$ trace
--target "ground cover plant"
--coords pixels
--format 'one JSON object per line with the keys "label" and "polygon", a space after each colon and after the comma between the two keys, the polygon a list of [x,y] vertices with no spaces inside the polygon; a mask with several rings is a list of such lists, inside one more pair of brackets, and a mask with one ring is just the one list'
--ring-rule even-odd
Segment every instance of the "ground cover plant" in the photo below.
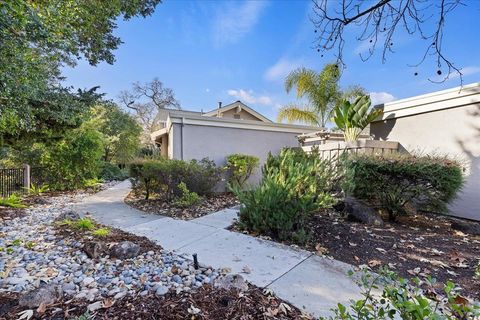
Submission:
{"label": "ground cover plant", "polygon": [[345,172],[343,183],[346,194],[351,195],[387,213],[390,220],[394,221],[398,215],[406,214],[408,205],[420,208],[425,211],[447,212],[447,204],[455,198],[463,183],[462,169],[459,163],[444,157],[428,156],[414,156],[398,154],[380,156],[360,155],[346,157],[343,165]]}
{"label": "ground cover plant", "polygon": [[259,158],[257,157],[244,154],[233,154],[226,157],[226,167],[230,174],[229,179],[229,184],[232,186],[236,186],[243,187],[245,183],[254,171],[259,165]]}
{"label": "ground cover plant", "polygon": [[316,210],[330,206],[335,202],[330,193],[332,173],[329,164],[321,159],[315,154],[309,154],[291,149],[285,149],[277,156],[269,155],[262,170],[263,176],[259,186],[247,191],[243,191],[237,187],[232,188],[242,204],[239,216],[239,226],[244,229],[272,237],[279,240],[293,240],[301,243],[306,241],[308,234],[306,224]]}
{"label": "ground cover plant", "polygon": [[27,207],[24,205],[21,197],[16,194],[13,194],[5,198],[0,198],[0,207],[23,208]]}
{"label": "ground cover plant", "polygon": [[[362,300],[352,300],[349,306],[338,303],[337,308],[333,309],[335,315],[330,317],[321,317],[322,320],[328,319],[333,320],[342,319],[346,320],[361,319],[396,319],[396,318],[417,320],[428,319],[477,319],[480,315],[480,305],[476,305],[462,296],[462,292],[454,283],[449,281],[444,284],[437,284],[434,278],[429,277],[423,278],[416,277],[411,280],[400,278],[394,273],[384,268],[379,275],[373,275],[365,271],[357,282],[362,290]],[[381,291],[380,295],[375,295],[374,290]]]}

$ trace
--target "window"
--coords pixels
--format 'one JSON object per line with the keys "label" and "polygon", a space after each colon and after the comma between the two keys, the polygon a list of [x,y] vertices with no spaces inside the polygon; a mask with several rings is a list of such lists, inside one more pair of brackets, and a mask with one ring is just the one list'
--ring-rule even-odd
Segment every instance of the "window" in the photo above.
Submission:
{"label": "window", "polygon": [[240,115],[238,114],[234,114],[234,119],[241,119]]}

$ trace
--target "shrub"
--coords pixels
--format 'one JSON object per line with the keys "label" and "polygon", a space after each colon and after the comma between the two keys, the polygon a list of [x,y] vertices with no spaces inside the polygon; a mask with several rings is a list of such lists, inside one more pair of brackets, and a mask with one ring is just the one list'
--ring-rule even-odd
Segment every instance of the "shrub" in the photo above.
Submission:
{"label": "shrub", "polygon": [[258,157],[242,154],[233,154],[226,157],[227,168],[230,172],[229,183],[231,185],[237,185],[242,187],[246,181],[251,175],[256,168],[258,167],[259,163],[259,159]]}
{"label": "shrub", "polygon": [[130,174],[132,178],[134,188],[137,190],[145,190],[147,200],[152,192],[162,195],[169,201],[182,195],[182,190],[179,189],[179,184],[184,181],[187,189],[200,195],[206,195],[212,192],[213,189],[220,179],[221,175],[221,169],[217,168],[213,162],[207,159],[199,161],[193,160],[188,162],[180,160],[161,159],[159,160],[138,160],[130,165]]}
{"label": "shrub", "polygon": [[41,161],[42,165],[46,167],[51,178],[54,182],[49,185],[55,189],[70,189],[83,188],[85,180],[97,178],[99,174],[101,164],[100,160],[103,153],[103,145],[102,138],[99,132],[89,128],[81,128],[71,132],[69,136],[61,140],[48,148]]}
{"label": "shrub", "polygon": [[183,179],[187,186],[189,190],[197,193],[202,196],[211,194],[218,183],[221,180],[222,176],[223,169],[216,166],[214,161],[207,158],[204,158],[199,161],[195,160],[188,161],[188,168],[187,173]]}
{"label": "shrub", "polygon": [[443,212],[447,210],[447,205],[456,195],[463,183],[462,170],[459,164],[444,157],[414,156],[398,154],[383,156],[358,155],[346,157],[344,161],[345,174],[344,185],[345,192],[374,206],[378,206],[383,211],[387,212],[390,220],[394,221],[398,215],[406,213],[405,206],[410,203],[428,210]]}
{"label": "shrub", "polygon": [[94,223],[91,219],[87,218],[83,218],[76,220],[74,223],[75,228],[83,230],[92,230],[95,228],[95,224]]}
{"label": "shrub", "polygon": [[128,173],[124,170],[120,169],[120,167],[116,164],[115,164],[108,162],[103,162],[101,166],[100,177],[102,179],[106,181],[111,181],[118,180],[118,181],[127,179],[128,177]]}
{"label": "shrub", "polygon": [[200,201],[200,197],[197,193],[189,191],[185,183],[181,182],[178,186],[179,190],[181,190],[182,194],[174,201],[174,205],[181,208],[185,208],[194,205]]}
{"label": "shrub", "polygon": [[17,208],[26,208],[26,204],[25,206],[22,202],[22,198],[19,196],[15,194],[13,194],[6,198],[0,198],[0,206],[6,207]]}
{"label": "shrub", "polygon": [[[384,268],[379,275],[373,275],[365,271],[357,282],[361,289],[363,298],[357,301],[352,300],[348,308],[340,303],[333,310],[334,316],[319,319],[341,320],[367,319],[410,319],[414,320],[433,319],[477,319],[480,315],[480,307],[473,304],[461,295],[459,288],[453,282],[447,282],[443,287],[443,292],[437,292],[437,288],[442,287],[441,284],[435,284],[435,280],[431,278],[422,279],[416,278],[411,281],[401,278]],[[381,295],[373,293],[373,289],[377,290],[381,285],[383,287]]]}
{"label": "shrub", "polygon": [[258,187],[244,192],[236,185],[232,189],[243,205],[240,210],[240,227],[245,229],[263,234],[279,240],[292,240],[298,242],[304,242],[308,236],[305,226],[311,216],[317,209],[333,205],[333,199],[330,193],[330,176],[331,170],[329,164],[316,156],[306,154],[301,151],[297,151],[285,149],[277,156],[269,155],[263,169],[263,178]]}

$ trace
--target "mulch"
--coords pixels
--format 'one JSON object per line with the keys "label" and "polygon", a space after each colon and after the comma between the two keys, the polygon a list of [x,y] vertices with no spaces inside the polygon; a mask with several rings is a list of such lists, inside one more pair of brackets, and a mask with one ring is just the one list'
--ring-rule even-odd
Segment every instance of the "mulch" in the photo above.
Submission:
{"label": "mulch", "polygon": [[[385,266],[396,272],[402,277],[408,278],[430,276],[436,278],[438,282],[446,283],[449,279],[463,288],[463,294],[480,300],[480,280],[474,278],[475,270],[480,258],[480,237],[463,233],[451,228],[452,220],[448,217],[426,213],[399,217],[397,222],[392,223],[386,222],[383,227],[370,226],[360,223],[348,221],[335,212],[330,211],[315,215],[310,222],[308,228],[310,235],[308,242],[300,247],[357,266],[366,265],[375,270]],[[238,226],[233,227],[238,230]]]}
{"label": "mulch", "polygon": [[[257,287],[250,285],[248,290],[240,293],[237,289],[226,290],[215,288],[210,285],[205,285],[194,291],[176,294],[173,290],[160,298],[154,295],[127,297],[114,303],[111,307],[102,309],[89,313],[89,319],[133,320],[146,319],[177,320],[181,319],[204,320],[236,319],[240,320],[261,319],[309,319],[309,317],[293,306],[273,296]],[[83,301],[62,301],[52,306],[47,307],[44,313],[40,315],[36,312],[34,319],[73,319],[84,314],[90,302]],[[15,305],[9,308],[8,314],[0,314],[0,319],[18,319],[17,313],[24,309],[17,306],[15,297],[0,296],[0,305]]]}
{"label": "mulch", "polygon": [[201,201],[201,202],[193,206],[186,208],[179,208],[168,202],[162,199],[152,199],[146,200],[141,196],[137,195],[132,191],[125,200],[126,203],[131,206],[146,213],[157,214],[171,217],[176,219],[187,220],[195,219],[220,210],[240,204],[237,199],[232,193],[220,193],[205,197]]}
{"label": "mulch", "polygon": [[94,221],[95,229],[101,228],[105,228],[109,230],[108,235],[100,237],[92,235],[92,231],[78,229],[73,226],[61,225],[58,220],[55,226],[56,234],[66,239],[74,240],[84,244],[91,241],[104,243],[107,247],[111,245],[125,241],[129,241],[139,245],[140,247],[140,255],[149,251],[158,251],[162,249],[160,245],[143,236],[139,236],[123,231],[119,229],[105,226]]}

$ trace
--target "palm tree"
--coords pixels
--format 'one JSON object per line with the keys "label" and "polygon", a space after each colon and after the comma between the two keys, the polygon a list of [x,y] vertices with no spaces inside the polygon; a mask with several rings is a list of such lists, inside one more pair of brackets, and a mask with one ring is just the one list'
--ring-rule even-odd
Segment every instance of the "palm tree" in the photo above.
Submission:
{"label": "palm tree", "polygon": [[340,71],[338,65],[334,64],[327,64],[320,73],[313,70],[304,68],[300,68],[290,72],[285,81],[285,88],[288,94],[296,86],[297,98],[305,98],[308,103],[303,105],[296,103],[287,105],[281,108],[277,117],[278,122],[285,120],[290,123],[295,122],[302,122],[311,125],[325,127],[327,122],[330,118],[333,108],[341,102],[342,98],[350,99],[359,95],[365,95],[364,89],[358,86],[354,86],[343,92],[340,88],[338,82],[340,78]]}

